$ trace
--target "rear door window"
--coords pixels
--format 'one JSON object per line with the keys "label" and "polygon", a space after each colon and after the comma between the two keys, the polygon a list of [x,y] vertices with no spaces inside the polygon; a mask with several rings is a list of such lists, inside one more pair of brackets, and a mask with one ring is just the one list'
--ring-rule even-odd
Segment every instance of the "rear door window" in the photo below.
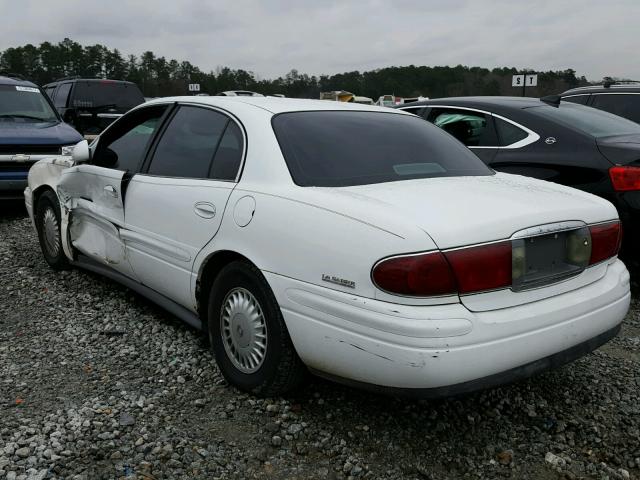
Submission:
{"label": "rear door window", "polygon": [[244,151],[244,140],[241,129],[235,122],[229,121],[226,129],[223,135],[215,155],[209,176],[210,178],[219,180],[234,181],[237,177],[241,164]]}
{"label": "rear door window", "polygon": [[62,83],[58,88],[55,93],[55,97],[54,104],[57,108],[63,108],[67,106],[67,100],[73,83]]}
{"label": "rear door window", "polygon": [[610,94],[594,94],[591,106],[629,119],[634,121],[640,124],[640,94],[619,94],[614,93]]}
{"label": "rear door window", "polygon": [[521,128],[500,118],[495,117],[494,119],[500,143],[500,146],[510,146],[528,137],[528,133]]}
{"label": "rear door window", "polygon": [[300,186],[337,187],[440,177],[493,175],[492,171],[481,160],[462,144],[424,120],[411,115],[370,111],[305,111],[284,113],[275,116],[271,122],[294,183]]}
{"label": "rear door window", "polygon": [[480,146],[485,147],[498,147],[498,141],[493,124],[491,116],[480,112],[470,110],[447,108],[441,108],[433,107],[429,115],[429,121],[447,132],[468,147]]}
{"label": "rear door window", "polygon": [[[147,174],[161,176],[191,178],[209,178],[214,156],[225,132],[229,119],[226,115],[210,109],[191,106],[181,106],[168,125],[156,147]],[[228,137],[225,141],[225,151],[229,150],[227,156],[231,157],[234,146],[232,139]]]}
{"label": "rear door window", "polygon": [[53,100],[53,93],[55,89],[55,87],[47,87],[49,88],[45,88],[45,92],[50,99]]}

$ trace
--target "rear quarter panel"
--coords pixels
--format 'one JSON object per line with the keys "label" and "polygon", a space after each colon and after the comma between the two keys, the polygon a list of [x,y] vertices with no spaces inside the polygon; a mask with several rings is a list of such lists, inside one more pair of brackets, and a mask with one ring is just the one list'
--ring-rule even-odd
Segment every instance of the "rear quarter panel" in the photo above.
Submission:
{"label": "rear quarter panel", "polygon": [[[398,297],[388,296],[375,287],[370,277],[372,267],[380,258],[407,252],[423,251],[435,249],[436,245],[426,233],[415,227],[398,232],[383,229],[359,218],[305,202],[294,197],[296,187],[279,193],[255,190],[247,186],[239,185],[230,196],[219,233],[198,255],[195,262],[195,272],[199,271],[206,260],[218,251],[229,250],[245,256],[263,271],[360,296],[398,301]],[[239,209],[246,203],[246,197],[251,197],[256,204],[249,224],[241,228],[237,221]],[[353,287],[345,286],[323,280],[326,275],[353,282]],[[437,304],[458,300],[456,295],[452,300],[437,300]],[[195,292],[196,275],[194,274],[191,291]],[[418,301],[423,304],[434,303],[434,300]]]}
{"label": "rear quarter panel", "polygon": [[611,165],[598,151],[594,138],[559,124],[542,120],[528,113],[526,109],[518,111],[498,113],[523,125],[540,135],[540,139],[535,143],[519,149],[500,149],[489,165],[497,171],[528,176],[572,187],[607,198],[611,191],[611,184],[608,175],[608,169]]}

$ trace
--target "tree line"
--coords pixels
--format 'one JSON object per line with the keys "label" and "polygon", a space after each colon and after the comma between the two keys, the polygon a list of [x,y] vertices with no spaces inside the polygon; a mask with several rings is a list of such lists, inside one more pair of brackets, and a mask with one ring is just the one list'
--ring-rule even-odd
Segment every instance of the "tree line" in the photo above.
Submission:
{"label": "tree line", "polygon": [[[256,91],[265,94],[283,94],[288,97],[318,98],[321,91],[344,90],[375,99],[386,94],[408,97],[421,95],[433,98],[452,96],[481,95],[521,95],[521,90],[511,86],[511,75],[521,72],[514,68],[487,68],[462,66],[396,66],[362,72],[354,71],[330,75],[310,75],[293,70],[275,79],[262,79],[250,71],[221,67],[213,71],[206,72],[187,61],[169,60],[150,51],[137,55],[124,55],[117,49],[112,49],[100,44],[84,46],[66,37],[56,44],[45,41],[38,46],[29,44],[0,51],[0,72],[19,74],[40,85],[68,76],[94,77],[127,80],[137,83],[147,97],[188,94],[188,83],[200,83],[202,92],[213,94],[223,91],[239,89]],[[562,92],[566,89],[588,84],[584,76],[578,77],[573,69],[559,71],[538,72],[538,87],[527,88],[527,96],[540,96]]]}

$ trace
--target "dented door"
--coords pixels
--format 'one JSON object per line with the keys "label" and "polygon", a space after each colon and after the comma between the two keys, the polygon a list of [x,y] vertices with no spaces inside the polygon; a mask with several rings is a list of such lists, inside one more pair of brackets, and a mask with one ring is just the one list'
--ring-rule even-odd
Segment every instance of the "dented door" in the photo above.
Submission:
{"label": "dented door", "polygon": [[126,258],[125,249],[119,232],[124,224],[124,209],[122,197],[122,180],[126,172],[87,164],[82,164],[67,169],[62,173],[58,186],[58,193],[69,213],[69,234],[72,245],[83,254],[128,276],[133,277],[133,272]]}

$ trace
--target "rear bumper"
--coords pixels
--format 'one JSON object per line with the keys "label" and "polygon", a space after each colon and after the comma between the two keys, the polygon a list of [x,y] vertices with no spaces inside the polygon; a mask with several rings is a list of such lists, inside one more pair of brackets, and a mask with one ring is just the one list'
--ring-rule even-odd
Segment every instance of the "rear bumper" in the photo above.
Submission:
{"label": "rear bumper", "polygon": [[276,295],[296,350],[307,366],[323,375],[342,379],[355,384],[368,384],[389,389],[400,389],[418,396],[445,395],[491,386],[517,379],[574,359],[596,347],[613,336],[628,310],[630,299],[628,273],[623,263],[617,260],[609,264],[605,275],[589,285],[545,299],[495,311],[471,312],[460,304],[436,306],[403,306],[367,299],[358,303],[357,297],[332,290],[265,273]]}
{"label": "rear bumper", "polygon": [[322,372],[314,372],[320,376],[361,389],[389,395],[418,398],[438,398],[455,396],[490,388],[523,380],[539,373],[562,366],[588,354],[615,337],[621,329],[621,325],[619,324],[609,330],[586,341],[562,351],[524,365],[513,368],[509,370],[478,379],[452,385],[432,388],[400,388],[380,386],[355,381],[333,376]]}

